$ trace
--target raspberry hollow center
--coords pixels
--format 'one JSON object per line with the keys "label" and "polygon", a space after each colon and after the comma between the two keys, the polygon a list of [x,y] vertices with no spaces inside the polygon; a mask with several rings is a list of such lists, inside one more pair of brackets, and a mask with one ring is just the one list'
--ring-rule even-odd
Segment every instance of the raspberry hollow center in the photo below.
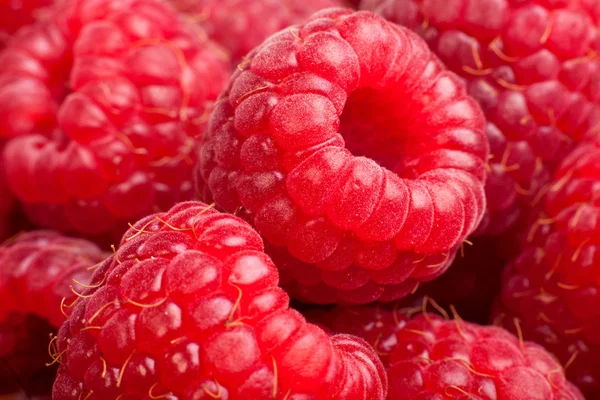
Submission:
{"label": "raspberry hollow center", "polygon": [[357,90],[350,95],[340,119],[340,132],[344,139],[346,148],[356,156],[363,156],[371,159],[393,172],[401,161],[407,134],[402,125],[402,121],[398,119],[399,110],[402,100],[393,97],[393,93],[367,88]]}

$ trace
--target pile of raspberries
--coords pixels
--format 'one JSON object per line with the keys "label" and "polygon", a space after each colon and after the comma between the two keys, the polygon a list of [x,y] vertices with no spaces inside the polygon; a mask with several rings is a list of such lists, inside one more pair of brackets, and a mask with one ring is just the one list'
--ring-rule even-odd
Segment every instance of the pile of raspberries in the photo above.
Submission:
{"label": "pile of raspberries", "polygon": [[592,0],[8,0],[0,4],[0,400],[600,400],[600,1]]}

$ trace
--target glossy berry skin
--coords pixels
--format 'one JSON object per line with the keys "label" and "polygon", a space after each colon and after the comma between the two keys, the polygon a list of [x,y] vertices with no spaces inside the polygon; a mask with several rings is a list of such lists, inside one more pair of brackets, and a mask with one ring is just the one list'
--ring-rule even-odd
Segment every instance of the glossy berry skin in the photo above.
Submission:
{"label": "glossy berry skin", "polygon": [[105,254],[93,244],[84,240],[66,237],[54,232],[46,231],[32,231],[15,237],[0,246],[0,361],[0,393],[9,393],[18,389],[20,384],[30,394],[49,394],[56,368],[46,368],[45,363],[49,362],[48,347],[49,334],[56,331],[70,311],[77,292],[81,293],[91,278],[92,272],[87,269],[105,259]]}
{"label": "glossy berry skin", "polygon": [[48,12],[48,6],[52,5],[55,0],[5,0],[0,3],[0,50],[3,46],[3,42],[7,42],[16,31],[22,27],[33,23],[40,18],[44,18]]}
{"label": "glossy berry skin", "polygon": [[373,350],[362,340],[346,335],[336,335],[330,339],[320,328],[307,323],[298,312],[289,308],[287,294],[278,287],[277,270],[263,250],[261,238],[249,225],[236,217],[220,213],[201,203],[181,203],[166,213],[152,215],[139,221],[124,235],[120,248],[95,271],[91,286],[76,304],[70,318],[60,329],[54,350],[61,363],[53,391],[53,400],[85,398],[92,399],[147,399],[162,396],[169,399],[292,399],[297,400],[344,399],[385,400],[387,384],[383,367]]}
{"label": "glossy berry skin", "polygon": [[291,25],[304,22],[310,15],[317,11],[326,8],[343,6],[343,0],[192,0],[169,0],[173,5],[202,27],[210,37],[229,51],[233,62],[237,65],[245,55],[271,35]]}
{"label": "glossy berry skin", "polygon": [[600,45],[597,28],[600,18],[600,3],[592,0],[521,0],[363,0],[362,8],[375,11],[392,21],[408,27],[423,37],[448,68],[465,79],[469,94],[478,100],[487,117],[486,131],[490,144],[489,176],[486,185],[487,213],[478,231],[482,234],[498,235],[507,231],[521,220],[526,219],[530,211],[538,206],[541,196],[548,191],[553,172],[564,157],[576,144],[591,136],[597,136],[600,122],[600,64],[596,55]]}
{"label": "glossy berry skin", "polygon": [[212,103],[223,86],[228,70],[227,56],[196,27],[185,24],[167,4],[152,0],[74,0],[57,8],[52,17],[22,30],[0,55],[0,136],[13,137],[5,147],[5,168],[9,182],[31,220],[39,226],[95,237],[122,235],[130,221],[193,197],[192,170],[198,137],[203,131]]}
{"label": "glossy berry skin", "polygon": [[[434,314],[420,313],[421,307],[402,309],[380,308],[375,305],[345,309],[339,307],[324,316],[333,332],[349,332],[364,338],[376,348],[387,368],[389,387],[388,400],[449,400],[453,399],[476,400],[584,400],[583,396],[565,377],[562,367],[550,354],[537,344],[519,341],[517,337],[498,327],[481,326],[459,320],[447,320]],[[411,318],[415,312],[420,314]]]}
{"label": "glossy berry skin", "polygon": [[91,278],[91,272],[87,269],[102,261],[107,255],[91,242],[64,236],[58,233],[49,231],[33,231],[19,235],[0,246],[0,315],[8,312],[31,313],[48,321],[56,327],[60,326],[65,318],[63,314],[69,312],[69,306],[77,296],[71,290],[81,293]]}
{"label": "glossy berry skin", "polygon": [[543,345],[565,363],[570,362],[568,373],[571,380],[579,386],[588,398],[597,398],[600,394],[600,186],[600,146],[590,145],[581,145],[566,159],[557,173],[553,186],[545,198],[543,211],[532,225],[524,242],[524,249],[506,270],[495,316],[495,322],[513,330],[517,329],[513,321],[518,320],[524,336]]}
{"label": "glossy berry skin", "polygon": [[485,208],[483,186],[488,151],[481,111],[454,74],[447,71],[414,33],[389,23],[372,13],[331,8],[312,16],[309,22],[272,36],[249,55],[248,62],[236,72],[211,117],[210,127],[201,149],[197,178],[200,196],[213,199],[220,208],[246,216],[269,244],[269,252],[280,270],[283,285],[295,297],[315,303],[390,301],[407,295],[423,281],[434,279],[448,267],[463,239],[477,227]]}

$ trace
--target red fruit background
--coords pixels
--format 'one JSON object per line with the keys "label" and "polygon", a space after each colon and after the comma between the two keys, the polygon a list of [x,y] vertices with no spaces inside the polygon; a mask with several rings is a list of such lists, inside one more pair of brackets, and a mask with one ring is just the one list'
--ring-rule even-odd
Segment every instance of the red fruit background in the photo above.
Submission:
{"label": "red fruit background", "polygon": [[525,338],[540,342],[568,365],[569,376],[591,399],[600,395],[600,170],[600,145],[589,144],[579,147],[567,158],[557,172],[553,185],[544,200],[544,209],[532,224],[524,240],[523,252],[505,269],[503,286],[496,309],[495,322],[513,330],[520,328]]}
{"label": "red fruit background", "polygon": [[118,239],[130,221],[193,196],[192,174],[196,146],[204,128],[214,100],[225,82],[228,71],[228,58],[198,27],[186,24],[168,5],[149,0],[108,1],[104,0],[76,0],[60,3],[51,17],[20,30],[0,55],[0,137],[13,138],[4,148],[4,167],[8,181],[28,216],[36,225],[111,241]]}
{"label": "red fruit background", "polygon": [[190,20],[203,28],[211,38],[223,46],[230,54],[235,67],[255,47],[259,45],[271,35],[291,25],[301,23],[316,11],[330,7],[339,7],[344,5],[343,0],[306,0],[302,1],[258,0],[169,0],[175,7],[186,15]]}
{"label": "red fruit background", "polygon": [[0,248],[0,393],[10,393],[22,388],[27,395],[48,395],[56,373],[56,363],[51,363],[48,353],[48,343],[71,310],[73,302],[88,284],[92,273],[89,268],[101,261],[106,255],[95,245],[87,241],[63,236],[55,232],[45,231],[33,231],[18,235],[4,242]]}
{"label": "red fruit background", "polygon": [[219,399],[224,400],[580,400],[600,397],[600,1],[585,0],[0,0],[0,400],[182,400]]}
{"label": "red fruit background", "polygon": [[[423,303],[412,307],[367,306],[350,308],[335,307],[332,311],[321,314],[315,319],[335,332],[347,332],[362,337],[374,346],[386,366],[390,385],[387,399],[394,400],[431,399],[449,399],[572,400],[583,400],[581,393],[570,383],[566,381],[562,368],[553,357],[537,344],[526,342],[500,328],[477,325],[463,321],[457,315],[454,321],[433,301],[424,298]],[[430,305],[442,312],[442,316],[427,311]]]}
{"label": "red fruit background", "polygon": [[598,135],[600,123],[600,63],[597,58],[600,42],[597,26],[600,21],[600,7],[597,2],[585,0],[550,1],[464,0],[362,0],[362,8],[378,12],[390,20],[410,28],[423,37],[448,68],[464,79],[470,95],[479,101],[488,121],[486,131],[491,147],[486,193],[488,214],[479,228],[481,234],[497,235],[509,230],[539,205],[541,196],[549,189],[553,171],[564,157],[579,142]]}

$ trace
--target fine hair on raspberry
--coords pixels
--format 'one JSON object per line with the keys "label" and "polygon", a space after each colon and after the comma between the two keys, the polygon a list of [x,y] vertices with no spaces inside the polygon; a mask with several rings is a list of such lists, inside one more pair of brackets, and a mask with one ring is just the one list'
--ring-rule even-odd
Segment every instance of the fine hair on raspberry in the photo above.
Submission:
{"label": "fine hair on raspberry", "polygon": [[200,154],[197,172],[198,193],[205,201],[214,200],[217,206],[243,216],[253,224],[268,244],[268,250],[280,271],[283,286],[295,297],[316,303],[392,301],[413,292],[421,282],[432,280],[447,269],[464,239],[476,228],[485,210],[484,184],[488,147],[484,132],[484,117],[476,101],[469,97],[460,79],[444,67],[417,35],[370,12],[355,12],[344,9],[329,9],[316,13],[305,23],[275,34],[250,53],[246,61],[240,64],[214,110]]}
{"label": "fine hair on raspberry", "polygon": [[569,367],[567,373],[570,379],[577,384],[588,398],[593,399],[600,397],[600,186],[600,144],[587,143],[579,146],[566,158],[556,172],[551,189],[543,199],[543,208],[525,233],[521,251],[505,269],[502,287],[494,312],[494,322],[514,331],[520,330],[526,339],[535,341],[543,345]]}
{"label": "fine hair on raspberry", "polygon": [[360,8],[376,12],[392,22],[405,26],[423,37],[448,68],[465,80],[470,95],[476,98],[487,116],[486,134],[490,143],[489,175],[486,183],[487,211],[477,233],[490,236],[512,235],[511,230],[524,229],[527,219],[536,213],[544,193],[549,190],[555,169],[576,145],[599,135],[600,113],[600,61],[597,55],[600,50],[600,8],[597,0],[518,0],[363,0]]}
{"label": "fine hair on raspberry", "polygon": [[96,269],[88,289],[81,294],[69,317],[50,346],[53,358],[61,363],[53,390],[53,400],[99,399],[120,399],[137,400],[163,398],[184,400],[209,399],[236,400],[260,399],[287,400],[386,400],[387,380],[383,365],[371,347],[361,339],[343,334],[330,337],[318,327],[307,323],[301,314],[289,307],[287,294],[279,287],[276,267],[264,252],[260,236],[245,222],[234,216],[220,213],[202,203],[179,203],[168,212],[151,215],[135,223],[123,237],[119,249]]}
{"label": "fine hair on raspberry", "polygon": [[51,391],[53,379],[56,374],[56,363],[52,363],[48,355],[48,335],[54,335],[70,312],[77,293],[84,291],[92,276],[90,268],[102,261],[107,256],[97,246],[85,240],[67,237],[53,231],[33,231],[15,235],[0,245],[0,394],[22,389],[28,395],[40,394],[45,395]]}
{"label": "fine hair on raspberry", "polygon": [[335,333],[349,333],[363,338],[375,348],[387,369],[389,385],[388,400],[446,400],[584,400],[583,394],[565,377],[565,370],[553,356],[538,344],[529,342],[498,327],[478,325],[464,321],[453,310],[454,320],[431,298],[424,297],[420,304],[401,306],[372,305],[346,308],[337,306],[331,311],[312,315],[315,322],[321,323]]}

